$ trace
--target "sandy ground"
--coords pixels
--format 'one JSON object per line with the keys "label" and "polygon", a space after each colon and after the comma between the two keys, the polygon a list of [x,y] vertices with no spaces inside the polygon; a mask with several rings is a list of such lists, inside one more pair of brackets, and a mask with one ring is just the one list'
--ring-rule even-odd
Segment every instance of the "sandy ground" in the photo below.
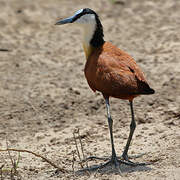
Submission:
{"label": "sandy ground", "polygon": [[[55,173],[56,169],[39,158],[27,153],[21,153],[18,168],[19,175],[14,179],[31,179],[35,180],[54,179],[126,179],[131,180],[138,179],[158,179],[176,180],[180,179],[180,58],[180,0],[174,0],[131,0],[118,1],[115,5],[106,0],[73,0],[38,0],[34,1],[26,0],[0,0],[0,49],[6,49],[10,51],[0,51],[0,149],[6,149],[6,138],[10,148],[25,149],[38,153],[46,157],[59,166],[72,172],[66,173]],[[134,155],[146,153],[143,157],[133,160],[140,162],[156,162],[144,168],[122,167],[123,178],[116,172],[110,169],[92,173],[76,173],[81,169],[73,136],[75,130],[79,129],[85,156],[95,155],[101,157],[110,156],[111,149],[104,101],[100,93],[94,94],[89,88],[84,76],[83,70],[85,62],[85,58],[82,48],[80,30],[69,26],[55,27],[54,23],[60,18],[70,16],[77,10],[86,7],[93,8],[100,16],[104,27],[105,39],[131,54],[145,73],[149,83],[156,91],[155,95],[139,97],[135,99],[134,106],[137,126],[129,154]],[[111,99],[111,111],[114,122],[114,129],[115,145],[118,155],[121,155],[129,133],[130,116],[130,109],[127,101]],[[1,179],[10,179],[10,167],[12,167],[10,159],[6,152],[0,152],[0,168],[3,164]],[[88,162],[89,167],[103,162],[98,160]],[[11,153],[12,158],[16,160],[18,153]]]}

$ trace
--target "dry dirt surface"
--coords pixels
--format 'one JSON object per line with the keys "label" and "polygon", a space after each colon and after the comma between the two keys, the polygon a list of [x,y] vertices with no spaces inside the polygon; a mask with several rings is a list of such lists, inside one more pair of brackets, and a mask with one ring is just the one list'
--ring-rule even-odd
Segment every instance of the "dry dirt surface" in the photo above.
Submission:
{"label": "dry dirt surface", "polygon": [[[158,179],[176,180],[180,179],[180,58],[180,0],[124,0],[113,3],[109,0],[35,0],[0,0],[0,149],[13,148],[30,150],[47,158],[55,164],[69,171],[65,173],[59,172],[52,166],[40,158],[28,153],[10,152],[10,156],[7,152],[0,152],[0,179],[30,179],[34,180],[75,179],[83,180],[88,179],[106,179],[151,180]],[[144,72],[149,83],[156,91],[155,95],[137,97],[134,102],[134,107],[137,126],[130,149],[129,154],[134,156],[145,152],[145,155],[133,160],[139,162],[155,162],[145,167],[131,167],[125,166],[121,167],[122,176],[112,168],[101,170],[95,172],[81,171],[82,167],[86,167],[87,163],[80,163],[75,142],[75,138],[79,149],[81,158],[83,158],[79,139],[73,137],[73,133],[79,129],[80,137],[85,157],[92,155],[100,157],[111,156],[111,151],[104,99],[100,93],[93,93],[88,86],[83,71],[85,63],[85,57],[81,43],[81,31],[71,25],[61,26],[53,26],[58,19],[71,16],[77,9],[88,7],[95,10],[99,15],[104,27],[105,39],[131,54]],[[114,121],[114,128],[115,146],[119,157],[124,148],[129,132],[129,126],[131,118],[129,105],[127,101],[110,98],[112,116]],[[102,160],[94,160],[88,162],[88,166],[100,164]],[[18,157],[17,173],[12,168],[11,158],[17,165]]]}

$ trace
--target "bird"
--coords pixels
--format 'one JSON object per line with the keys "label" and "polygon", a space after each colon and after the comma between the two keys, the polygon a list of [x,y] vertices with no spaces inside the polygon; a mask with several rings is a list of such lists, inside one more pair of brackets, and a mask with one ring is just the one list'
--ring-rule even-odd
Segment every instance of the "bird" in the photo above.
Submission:
{"label": "bird", "polygon": [[[135,116],[134,118],[133,99],[141,95],[147,95],[154,94],[155,90],[150,87],[146,79],[144,74],[133,58],[129,54],[115,46],[110,42],[104,40],[104,36],[103,27],[99,17],[97,13],[93,10],[88,8],[84,8],[77,11],[74,15],[67,18],[58,20],[54,25],[75,24],[80,27],[83,31],[83,42],[82,40],[83,48],[85,53],[86,61],[84,72],[86,78],[89,86],[94,92],[98,91],[102,94],[105,100],[107,115],[108,124],[110,135],[111,147],[112,151],[111,158],[104,164],[97,168],[101,168],[109,164],[113,165],[118,168],[122,162],[123,163],[131,166],[144,165],[147,163],[136,163],[131,161],[128,154],[129,147],[136,127]],[[129,101],[131,113],[130,133],[125,147],[121,159],[117,157],[114,144],[113,131],[113,122],[110,111],[110,107],[109,98],[111,97]]]}

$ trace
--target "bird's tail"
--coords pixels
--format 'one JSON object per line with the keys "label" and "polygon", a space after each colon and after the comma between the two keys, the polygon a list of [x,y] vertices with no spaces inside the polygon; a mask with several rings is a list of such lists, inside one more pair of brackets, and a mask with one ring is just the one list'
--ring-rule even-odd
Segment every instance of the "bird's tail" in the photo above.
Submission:
{"label": "bird's tail", "polygon": [[146,95],[150,94],[154,94],[155,92],[155,90],[151,88],[150,87],[146,82],[141,82],[139,85],[139,89],[141,93],[142,94]]}
{"label": "bird's tail", "polygon": [[147,82],[139,81],[138,85],[140,94],[148,95],[149,94],[154,94],[155,92],[155,90],[151,88],[150,87],[148,83]]}
{"label": "bird's tail", "polygon": [[150,94],[154,94],[155,92],[155,90],[149,87],[148,89],[143,90],[142,94],[146,95]]}

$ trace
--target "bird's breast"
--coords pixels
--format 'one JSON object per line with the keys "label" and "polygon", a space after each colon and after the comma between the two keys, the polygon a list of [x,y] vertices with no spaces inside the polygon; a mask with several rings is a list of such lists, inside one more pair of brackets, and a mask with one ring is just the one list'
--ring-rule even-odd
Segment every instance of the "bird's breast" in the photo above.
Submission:
{"label": "bird's breast", "polygon": [[117,89],[119,85],[118,86],[119,82],[117,81],[113,81],[113,79],[115,79],[116,74],[113,74],[109,68],[109,67],[103,60],[100,56],[96,57],[94,54],[94,56],[87,60],[84,71],[85,72],[85,76],[89,85],[93,91],[97,91],[96,90],[101,92],[104,94],[106,94],[110,92],[115,92],[115,89]]}

